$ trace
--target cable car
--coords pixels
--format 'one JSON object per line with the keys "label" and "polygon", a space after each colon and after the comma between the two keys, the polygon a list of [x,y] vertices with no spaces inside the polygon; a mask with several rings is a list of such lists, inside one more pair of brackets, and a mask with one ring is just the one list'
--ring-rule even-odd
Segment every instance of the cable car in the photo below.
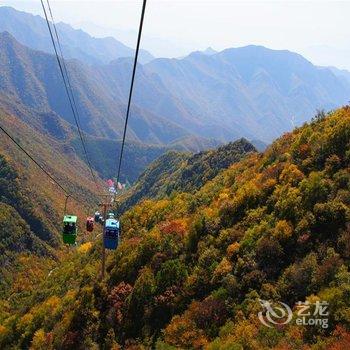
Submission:
{"label": "cable car", "polygon": [[120,224],[118,220],[112,219],[107,219],[106,222],[104,238],[104,244],[105,248],[114,250],[118,247],[120,236]]}
{"label": "cable car", "polygon": [[97,224],[100,220],[100,216],[101,216],[99,212],[97,212],[99,211],[95,212],[94,216],[94,220]]}
{"label": "cable car", "polygon": [[66,215],[64,216],[63,225],[63,241],[65,244],[74,245],[76,244],[77,230],[77,216],[70,215]]}
{"label": "cable car", "polygon": [[92,232],[94,229],[94,218],[92,217],[87,217],[86,225],[86,229],[88,232]]}

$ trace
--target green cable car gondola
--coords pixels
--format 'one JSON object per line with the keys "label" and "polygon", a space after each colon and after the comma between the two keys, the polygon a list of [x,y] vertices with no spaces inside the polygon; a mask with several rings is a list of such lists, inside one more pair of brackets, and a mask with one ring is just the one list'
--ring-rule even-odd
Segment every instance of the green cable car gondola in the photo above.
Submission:
{"label": "green cable car gondola", "polygon": [[64,216],[63,225],[63,241],[65,244],[74,245],[76,244],[77,230],[77,216],[70,215],[66,215]]}

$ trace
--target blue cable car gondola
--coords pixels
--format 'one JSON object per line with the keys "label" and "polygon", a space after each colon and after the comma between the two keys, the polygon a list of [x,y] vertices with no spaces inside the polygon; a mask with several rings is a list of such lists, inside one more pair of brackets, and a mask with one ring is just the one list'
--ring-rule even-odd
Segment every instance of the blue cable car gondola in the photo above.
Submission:
{"label": "blue cable car gondola", "polygon": [[118,220],[112,219],[107,219],[106,222],[104,238],[104,244],[105,248],[109,249],[114,250],[118,247],[120,236],[120,224]]}

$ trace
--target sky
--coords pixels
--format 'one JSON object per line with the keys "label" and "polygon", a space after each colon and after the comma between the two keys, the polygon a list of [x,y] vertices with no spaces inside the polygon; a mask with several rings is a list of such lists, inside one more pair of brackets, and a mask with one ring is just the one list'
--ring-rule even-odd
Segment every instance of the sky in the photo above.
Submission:
{"label": "sky", "polygon": [[[257,0],[253,1],[193,0],[148,0],[144,25],[142,46],[158,57],[176,57],[185,55],[192,51],[201,50],[210,47],[216,50],[253,44],[260,45],[275,49],[286,49],[300,53],[317,65],[330,65],[350,70],[350,28],[349,23],[350,1],[323,1],[267,1]],[[130,46],[135,44],[138,24],[142,4],[142,0],[86,1],[50,0],[56,19],[84,29],[96,36],[112,35]],[[23,1],[0,0],[0,4],[12,6],[17,9],[42,15],[40,1],[22,0]]]}

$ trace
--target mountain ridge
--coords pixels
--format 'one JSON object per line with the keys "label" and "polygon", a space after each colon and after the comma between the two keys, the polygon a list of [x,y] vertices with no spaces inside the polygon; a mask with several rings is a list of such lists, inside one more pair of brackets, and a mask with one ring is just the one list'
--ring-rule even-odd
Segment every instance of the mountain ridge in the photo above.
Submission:
{"label": "mountain ridge", "polygon": [[[156,59],[144,66],[160,76],[163,82],[192,114],[197,110],[202,119],[210,118],[212,124],[221,122],[230,133],[234,129],[247,138],[258,138],[264,141],[268,141],[291,128],[293,116],[295,122],[300,125],[308,119],[304,116],[309,114],[311,118],[317,108],[331,109],[346,103],[350,92],[348,84],[338,80],[330,70],[320,70],[300,55],[286,50],[273,50],[258,46],[252,45],[240,48],[231,48],[209,56],[199,52],[195,52],[180,60]],[[199,100],[193,98],[190,102],[187,96],[193,95],[200,96]],[[259,134],[251,135],[248,130],[259,130]]]}
{"label": "mountain ridge", "polygon": [[[5,93],[10,93],[20,98],[23,103],[33,108],[45,110],[52,110],[74,126],[73,118],[59,73],[56,60],[54,56],[39,51],[31,50],[20,44],[8,32],[0,33],[0,39],[3,49],[0,55],[0,64],[4,67],[0,79],[0,89]],[[82,64],[75,60],[67,61],[67,68],[69,72],[77,106],[83,116],[81,122],[83,130],[96,136],[115,137],[121,137],[124,114],[123,96],[111,92],[111,81],[104,80],[104,71],[95,74],[91,67]],[[149,143],[157,143],[161,142],[157,137],[162,137],[164,142],[169,137],[171,141],[188,134],[184,129],[170,121],[134,106],[132,110],[133,116],[128,133],[131,138],[138,139],[137,133],[145,141]],[[10,69],[7,62],[12,62],[16,70]],[[160,128],[163,132],[154,132],[154,128]],[[142,128],[136,128],[138,123],[143,123]],[[145,127],[149,129],[145,135]]]}
{"label": "mountain ridge", "polygon": [[[91,64],[105,64],[119,57],[133,57],[135,51],[112,37],[104,38],[94,38],[82,30],[76,29],[65,23],[60,22],[55,25],[61,38],[63,51],[68,58],[75,58]],[[35,15],[6,6],[0,6],[0,32],[8,31],[20,42],[26,46],[52,54],[54,53],[52,46],[45,19],[41,16]],[[140,62],[148,62],[154,58],[147,50],[140,49]]]}
{"label": "mountain ridge", "polygon": [[130,194],[123,198],[122,211],[132,206],[145,199],[160,199],[165,198],[175,193],[193,193],[209,181],[216,177],[222,170],[226,169],[251,153],[257,152],[255,147],[245,139],[240,139],[211,150],[204,151],[194,154],[174,151],[170,151],[164,154],[150,164],[140,176],[130,191]]}
{"label": "mountain ridge", "polygon": [[[261,140],[267,144],[282,133],[311,119],[316,110],[330,110],[347,103],[350,92],[350,82],[345,73],[340,74],[326,67],[321,68],[314,65],[300,55],[287,50],[272,50],[258,45],[250,45],[245,47],[228,49],[210,54],[195,52],[181,59],[173,59],[159,58],[145,64],[138,64],[138,72],[133,99],[133,117],[129,120],[134,123],[130,129],[129,135],[132,139],[148,143],[168,144],[184,137],[199,137],[216,140],[223,143],[242,137]],[[67,63],[84,118],[84,125],[86,132],[110,138],[120,137],[120,130],[123,120],[132,66],[132,58],[114,58],[107,64],[87,65],[75,60],[68,60]],[[50,108],[59,114],[68,114],[67,109],[51,100]],[[44,80],[36,72],[29,83],[35,85],[35,79]],[[50,83],[60,91],[56,81],[52,77]],[[36,52],[44,60],[50,61],[53,59]],[[20,79],[21,71],[18,69],[16,79]],[[42,69],[48,69],[44,61]],[[23,14],[16,13],[20,19]],[[135,124],[144,124],[142,128]],[[61,40],[69,42],[69,38]],[[57,72],[54,68],[49,71]],[[43,89],[41,82],[38,86]]]}

